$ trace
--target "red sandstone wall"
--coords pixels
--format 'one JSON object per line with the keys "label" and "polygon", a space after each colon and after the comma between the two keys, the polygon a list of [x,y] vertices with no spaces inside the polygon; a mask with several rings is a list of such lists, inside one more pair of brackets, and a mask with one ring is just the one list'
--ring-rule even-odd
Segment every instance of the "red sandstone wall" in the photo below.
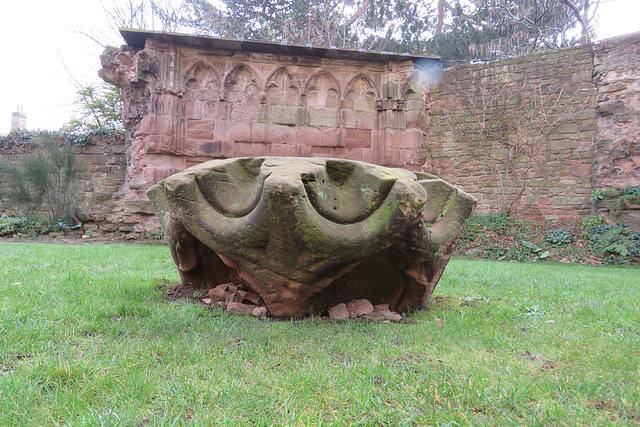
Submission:
{"label": "red sandstone wall", "polygon": [[130,108],[125,112],[129,140],[128,155],[128,180],[125,189],[125,206],[147,202],[145,192],[150,186],[176,172],[211,159],[246,156],[287,156],[336,157],[419,170],[423,162],[420,149],[425,141],[425,118],[422,81],[412,62],[372,62],[274,54],[199,49],[149,39],[144,50],[108,50],[103,57],[102,77],[124,88]]}
{"label": "red sandstone wall", "polygon": [[606,40],[595,46],[595,76],[598,86],[598,126],[596,152],[597,165],[595,176],[595,187],[604,188],[621,188],[625,185],[640,185],[640,32],[633,35]]}
{"label": "red sandstone wall", "polygon": [[[125,160],[125,144],[121,135],[110,136],[105,134],[96,136],[86,145],[73,147],[83,171],[79,179],[80,184],[79,189],[78,212],[79,219],[84,222],[99,224],[106,227],[105,231],[118,231],[118,227],[112,224],[121,222],[120,218],[123,213],[120,201],[121,196],[120,192],[124,184],[126,167]],[[18,140],[10,146],[0,150],[0,155],[8,158],[13,161],[27,155],[33,154],[36,148],[32,146],[22,146]],[[11,206],[0,204],[0,211],[12,211]]]}
{"label": "red sandstone wall", "polygon": [[[461,110],[463,94],[478,93],[478,88],[524,83],[522,98],[524,103],[537,87],[549,92],[563,91],[561,106],[575,113],[564,123],[555,125],[548,137],[548,151],[543,171],[527,172],[527,188],[513,213],[535,218],[575,220],[594,211],[588,198],[593,189],[639,184],[638,118],[639,34],[590,45],[449,69],[436,89],[424,86],[412,63],[376,63],[309,57],[197,49],[149,40],[144,50],[128,47],[108,49],[103,57],[102,78],[124,88],[127,137],[127,179],[122,191],[124,202],[115,220],[144,228],[156,226],[144,192],[154,183],[182,169],[212,158],[265,155],[341,157],[412,169],[425,168],[480,198],[478,212],[499,212],[499,185],[484,165],[468,153],[468,142],[452,131],[451,119],[461,126],[472,126],[474,120]],[[525,169],[528,161],[524,156],[518,164]],[[505,193],[519,190],[506,187]],[[450,111],[462,112],[455,118]]]}
{"label": "red sandstone wall", "polygon": [[[595,86],[592,81],[592,45],[544,52],[521,57],[447,69],[442,81],[431,94],[429,108],[431,120],[427,138],[428,157],[425,169],[461,187],[480,199],[476,213],[497,212],[502,211],[504,198],[512,197],[526,184],[525,190],[512,213],[531,218],[573,220],[590,213],[589,196],[592,190],[593,144],[597,131]],[[503,109],[516,108],[535,108],[537,94],[544,93],[558,96],[557,114],[550,116],[549,134],[543,138],[524,122],[522,131],[540,137],[544,148],[539,154],[544,156],[541,161],[523,154],[516,166],[523,172],[532,162],[539,161],[539,166],[521,173],[524,179],[500,186],[496,174],[491,172],[487,158],[481,154],[478,120],[491,124],[491,117],[499,107],[490,106],[485,112],[489,118],[477,117],[477,104],[483,104],[487,91],[508,91],[510,87],[517,87],[519,92],[508,93]],[[560,120],[560,115],[568,113],[568,118]]]}
{"label": "red sandstone wall", "polygon": [[627,204],[621,206],[616,201],[619,191],[626,186],[640,186],[640,32],[631,35],[605,40],[596,45],[594,50],[595,80],[598,85],[598,116],[593,188],[606,189],[613,200],[605,200],[596,206],[600,212],[616,222],[628,223],[640,228],[640,206]]}

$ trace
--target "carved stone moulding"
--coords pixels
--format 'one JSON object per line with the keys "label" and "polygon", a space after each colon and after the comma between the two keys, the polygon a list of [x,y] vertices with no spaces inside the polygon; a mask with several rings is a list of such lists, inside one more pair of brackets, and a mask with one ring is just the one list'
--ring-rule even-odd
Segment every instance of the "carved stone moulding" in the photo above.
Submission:
{"label": "carved stone moulding", "polygon": [[476,205],[476,199],[433,175],[379,166],[362,162],[336,159],[276,157],[256,157],[215,160],[195,166],[161,181],[149,190],[148,194],[170,246],[171,252],[184,284],[209,289],[228,282],[251,289],[261,296],[272,317],[297,317],[324,312],[329,307],[356,299],[367,299],[375,304],[388,304],[392,310],[403,311],[419,307],[426,303],[447,264],[454,244]]}

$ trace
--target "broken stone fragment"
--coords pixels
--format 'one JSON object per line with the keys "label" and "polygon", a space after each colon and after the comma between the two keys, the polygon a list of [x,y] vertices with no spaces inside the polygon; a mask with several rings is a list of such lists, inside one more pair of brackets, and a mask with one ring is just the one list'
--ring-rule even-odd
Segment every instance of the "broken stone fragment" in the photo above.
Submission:
{"label": "broken stone fragment", "polygon": [[266,307],[262,306],[257,306],[259,307],[255,307],[252,311],[252,315],[256,317],[266,317],[268,314],[268,310]]}
{"label": "broken stone fragment", "polygon": [[386,316],[381,312],[377,311],[374,311],[367,315],[366,314],[366,318],[372,320],[377,321],[381,321],[388,320]]}
{"label": "broken stone fragment", "polygon": [[350,318],[355,318],[363,316],[370,313],[374,311],[374,308],[370,301],[363,299],[357,299],[359,300],[354,300],[345,305]]}
{"label": "broken stone fragment", "polygon": [[241,303],[237,302],[231,302],[227,304],[226,308],[228,312],[236,314],[252,314],[255,307],[251,305]]}
{"label": "broken stone fragment", "polygon": [[227,304],[232,303],[242,303],[245,299],[241,296],[240,292],[232,292],[227,294],[226,300]]}
{"label": "broken stone fragment", "polygon": [[346,307],[346,303],[341,303],[329,309],[329,316],[331,320],[341,320],[348,319],[349,317],[349,313]]}
{"label": "broken stone fragment", "polygon": [[330,307],[353,300],[367,299],[370,304],[388,304],[389,309],[403,312],[424,305],[435,287],[448,261],[456,240],[477,203],[473,197],[432,175],[340,159],[261,157],[217,160],[206,162],[169,177],[151,188],[148,193],[184,283],[200,284],[205,290],[232,282],[224,291],[214,291],[208,296],[213,300],[226,300],[229,292],[251,291],[232,303],[255,302],[251,294],[259,296],[273,317],[298,317],[325,312]]}
{"label": "broken stone fragment", "polygon": [[329,309],[329,315],[332,320],[340,320],[349,318],[356,319],[367,319],[377,321],[399,321],[403,319],[401,315],[390,310],[388,304],[381,304],[374,306],[366,299],[352,300],[348,304],[342,303],[337,305]]}
{"label": "broken stone fragment", "polygon": [[379,311],[390,310],[389,305],[387,304],[377,304],[379,305],[375,305],[374,308],[375,311]]}
{"label": "broken stone fragment", "polygon": [[228,284],[222,284],[213,288],[208,291],[208,296],[214,301],[226,301],[227,295]]}
{"label": "broken stone fragment", "polygon": [[393,312],[390,310],[386,309],[386,310],[375,311],[374,313],[376,313],[380,315],[385,319],[387,320],[398,321],[402,320],[402,316],[400,314]]}
{"label": "broken stone fragment", "polygon": [[261,297],[257,294],[253,292],[246,292],[243,297],[245,301],[247,301],[259,306],[264,304],[264,302]]}

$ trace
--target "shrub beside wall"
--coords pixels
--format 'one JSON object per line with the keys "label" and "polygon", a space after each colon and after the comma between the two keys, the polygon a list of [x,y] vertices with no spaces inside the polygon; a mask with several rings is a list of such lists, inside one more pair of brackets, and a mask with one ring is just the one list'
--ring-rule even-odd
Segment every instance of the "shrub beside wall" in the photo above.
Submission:
{"label": "shrub beside wall", "polygon": [[[72,135],[69,139],[66,134],[46,132],[59,144],[70,144],[82,169],[78,179],[79,186],[78,193],[78,220],[101,227],[106,227],[106,231],[117,231],[120,226],[132,226],[122,222],[118,215],[121,210],[119,200],[121,196],[119,192],[124,182],[126,167],[124,138],[121,134],[110,132],[92,134],[85,137]],[[0,138],[0,155],[13,162],[30,155],[40,149],[37,143],[40,132],[19,131]],[[11,214],[17,211],[16,207],[9,204],[7,200],[0,200],[0,211]],[[45,211],[35,213],[46,215]]]}

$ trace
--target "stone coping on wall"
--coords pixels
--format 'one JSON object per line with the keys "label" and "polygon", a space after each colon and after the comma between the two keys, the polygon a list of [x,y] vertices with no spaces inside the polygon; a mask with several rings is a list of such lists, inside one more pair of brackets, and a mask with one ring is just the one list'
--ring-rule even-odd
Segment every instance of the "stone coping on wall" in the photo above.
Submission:
{"label": "stone coping on wall", "polygon": [[426,60],[430,62],[438,62],[440,57],[425,55],[420,55],[382,51],[369,51],[365,49],[349,49],[332,47],[316,46],[309,44],[301,44],[285,42],[270,42],[266,41],[238,39],[192,34],[187,34],[120,28],[119,31],[127,43],[131,46],[144,49],[147,39],[153,39],[193,47],[209,49],[218,49],[234,51],[244,51],[277,54],[312,56],[335,59],[358,60],[372,62],[386,62],[391,61],[396,62],[409,60],[413,61]]}

